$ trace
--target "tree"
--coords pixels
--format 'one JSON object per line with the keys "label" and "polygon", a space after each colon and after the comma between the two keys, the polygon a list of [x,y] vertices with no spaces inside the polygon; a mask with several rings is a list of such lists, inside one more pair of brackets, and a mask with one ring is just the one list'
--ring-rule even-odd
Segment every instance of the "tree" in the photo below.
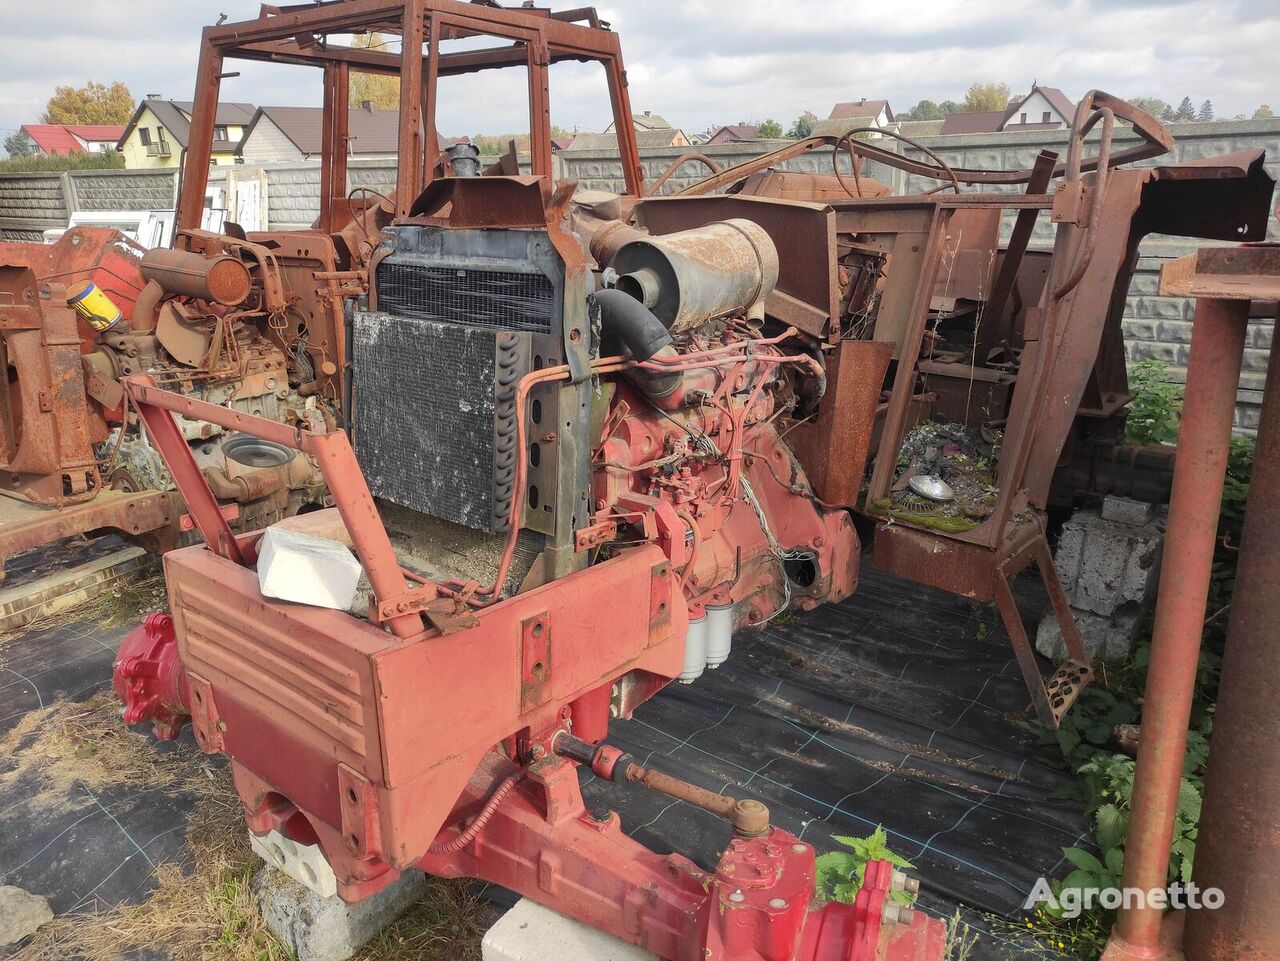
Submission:
{"label": "tree", "polygon": [[923,99],[904,114],[897,114],[899,120],[925,121],[946,119],[947,112],[938,104],[930,100]]}
{"label": "tree", "polygon": [[1214,109],[1211,101],[1207,99],[1200,106],[1196,119],[1202,122],[1212,121],[1214,118]]}
{"label": "tree", "polygon": [[945,100],[938,104],[939,109],[943,112],[944,117],[962,111],[964,105],[951,100]]}
{"label": "tree", "polygon": [[783,135],[783,131],[780,124],[772,118],[769,118],[759,125],[758,132],[759,136],[764,139],[780,139]]}
{"label": "tree", "polygon": [[964,103],[964,110],[971,112],[988,112],[1003,111],[1007,109],[1010,98],[1010,89],[1006,83],[974,83],[967,92]]}
{"label": "tree", "polygon": [[1273,118],[1275,115],[1270,105],[1262,104],[1253,114],[1253,119],[1266,119]]}
{"label": "tree", "polygon": [[4,148],[9,158],[25,157],[34,153],[34,146],[30,140],[22,131],[18,130],[8,136],[4,142]]}
{"label": "tree", "polygon": [[1158,118],[1162,116],[1169,106],[1166,102],[1159,98],[1138,96],[1129,98],[1129,102],[1134,106],[1146,112],[1152,116]]}
{"label": "tree", "polygon": [[805,111],[800,117],[795,120],[785,135],[792,139],[803,139],[811,136],[815,124],[818,120],[817,116],[810,111]]}
{"label": "tree", "polygon": [[1168,123],[1176,120],[1176,114],[1172,106],[1166,104],[1164,108],[1161,112],[1159,118],[1162,122]]}
{"label": "tree", "polygon": [[1189,96],[1185,95],[1174,112],[1174,120],[1183,122],[1196,120],[1196,110]]}
{"label": "tree", "polygon": [[89,80],[84,87],[58,86],[46,106],[41,122],[47,124],[87,124],[124,125],[129,122],[135,107],[135,101],[127,86],[119,81],[113,81],[110,85]]}
{"label": "tree", "polygon": [[[349,80],[349,105],[353,108],[362,108],[367,102],[375,109],[395,109],[399,107],[400,97],[400,82],[397,76],[377,75],[352,71]],[[382,49],[388,44],[378,32],[354,36],[352,46],[361,49]]]}

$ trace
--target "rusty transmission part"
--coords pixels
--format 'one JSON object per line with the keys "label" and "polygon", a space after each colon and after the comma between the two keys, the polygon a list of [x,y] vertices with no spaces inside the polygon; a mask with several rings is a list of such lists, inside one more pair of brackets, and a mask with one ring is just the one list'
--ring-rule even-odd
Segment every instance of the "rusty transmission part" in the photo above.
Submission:
{"label": "rusty transmission part", "polygon": [[589,766],[598,777],[618,783],[634,782],[724,818],[731,823],[737,836],[747,838],[764,836],[770,829],[770,812],[766,805],[756,799],[737,799],[710,791],[666,774],[643,767],[631,756],[607,744],[594,745],[567,733],[558,733],[552,743],[554,753]]}

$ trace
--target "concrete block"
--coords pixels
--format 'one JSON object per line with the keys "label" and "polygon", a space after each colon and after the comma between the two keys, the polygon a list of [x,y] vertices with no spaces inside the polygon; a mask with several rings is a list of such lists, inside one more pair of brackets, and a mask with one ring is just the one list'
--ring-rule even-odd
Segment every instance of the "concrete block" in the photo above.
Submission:
{"label": "concrete block", "polygon": [[[1081,611],[1074,611],[1074,617],[1086,654],[1092,659],[1119,661],[1127,659],[1138,639],[1144,619],[1144,609],[1137,605],[1128,605],[1108,617]],[[1050,614],[1042,619],[1037,630],[1036,649],[1042,654],[1058,663],[1066,658],[1066,650],[1061,630],[1055,618]]]}
{"label": "concrete block", "polygon": [[345,545],[337,541],[274,526],[267,528],[261,541],[257,570],[260,589],[264,596],[315,606],[348,611],[355,598],[356,589],[362,570],[360,563]]}
{"label": "concrete block", "polygon": [[1135,499],[1114,495],[1107,495],[1104,499],[1101,515],[1104,520],[1117,522],[1136,527],[1140,527],[1148,523],[1154,516],[1154,505]]}
{"label": "concrete block", "polygon": [[1127,602],[1142,605],[1154,594],[1160,548],[1163,540],[1163,533],[1154,527],[1125,529],[1135,532],[1126,538],[1119,530],[1106,531],[1095,530],[1088,539],[1079,578],[1076,585],[1073,607],[1104,616],[1109,616]]}
{"label": "concrete block", "polygon": [[1076,609],[1108,617],[1124,603],[1137,603],[1142,607],[1153,594],[1158,570],[1159,551],[1163,541],[1163,526],[1156,520],[1137,526],[1105,519],[1093,511],[1078,511],[1064,524],[1055,556],[1055,564],[1070,604]]}
{"label": "concrete block", "polygon": [[347,905],[336,897],[323,897],[267,864],[253,877],[252,888],[257,907],[266,925],[293,954],[297,961],[346,961],[408,908],[426,887],[426,876],[420,871],[408,871],[384,890],[354,905]]}
{"label": "concrete block", "polygon": [[[1125,498],[1107,497],[1101,514],[1080,509],[1063,526],[1054,559],[1087,653],[1092,657],[1118,660],[1127,657],[1137,639],[1145,614],[1155,596],[1164,531],[1164,518],[1154,517],[1151,505]],[[1051,613],[1040,623],[1035,646],[1044,655],[1060,661],[1065,655],[1062,633]]]}
{"label": "concrete block", "polygon": [[658,956],[551,910],[528,899],[522,899],[487,932],[482,942],[482,961],[602,961],[659,961]]}

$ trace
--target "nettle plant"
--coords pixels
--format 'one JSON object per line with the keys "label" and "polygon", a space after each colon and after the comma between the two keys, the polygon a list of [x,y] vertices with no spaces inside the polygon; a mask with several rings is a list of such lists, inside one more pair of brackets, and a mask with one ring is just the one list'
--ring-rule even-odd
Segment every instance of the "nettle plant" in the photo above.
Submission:
{"label": "nettle plant", "polygon": [[1176,444],[1183,397],[1183,387],[1170,379],[1167,366],[1161,361],[1150,359],[1131,365],[1128,370],[1130,392],[1134,398],[1130,404],[1125,426],[1125,440],[1142,443],[1161,444]]}
{"label": "nettle plant", "polygon": [[[915,866],[889,849],[887,842],[887,835],[882,826],[878,826],[868,837],[833,836],[833,840],[849,849],[827,852],[817,857],[817,891],[823,899],[853,903],[865,880],[865,872],[869,862],[879,860],[887,861],[899,869],[910,869]],[[895,891],[890,893],[891,900],[903,906],[910,906],[917,895],[907,891]]]}

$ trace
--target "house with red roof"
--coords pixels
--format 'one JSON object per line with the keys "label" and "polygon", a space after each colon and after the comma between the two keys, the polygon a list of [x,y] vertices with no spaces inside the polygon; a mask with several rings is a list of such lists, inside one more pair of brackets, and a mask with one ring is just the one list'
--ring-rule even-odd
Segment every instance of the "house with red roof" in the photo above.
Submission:
{"label": "house with red roof", "polygon": [[48,156],[81,152],[112,152],[126,129],[121,125],[25,124],[19,130],[25,136],[34,153]]}

